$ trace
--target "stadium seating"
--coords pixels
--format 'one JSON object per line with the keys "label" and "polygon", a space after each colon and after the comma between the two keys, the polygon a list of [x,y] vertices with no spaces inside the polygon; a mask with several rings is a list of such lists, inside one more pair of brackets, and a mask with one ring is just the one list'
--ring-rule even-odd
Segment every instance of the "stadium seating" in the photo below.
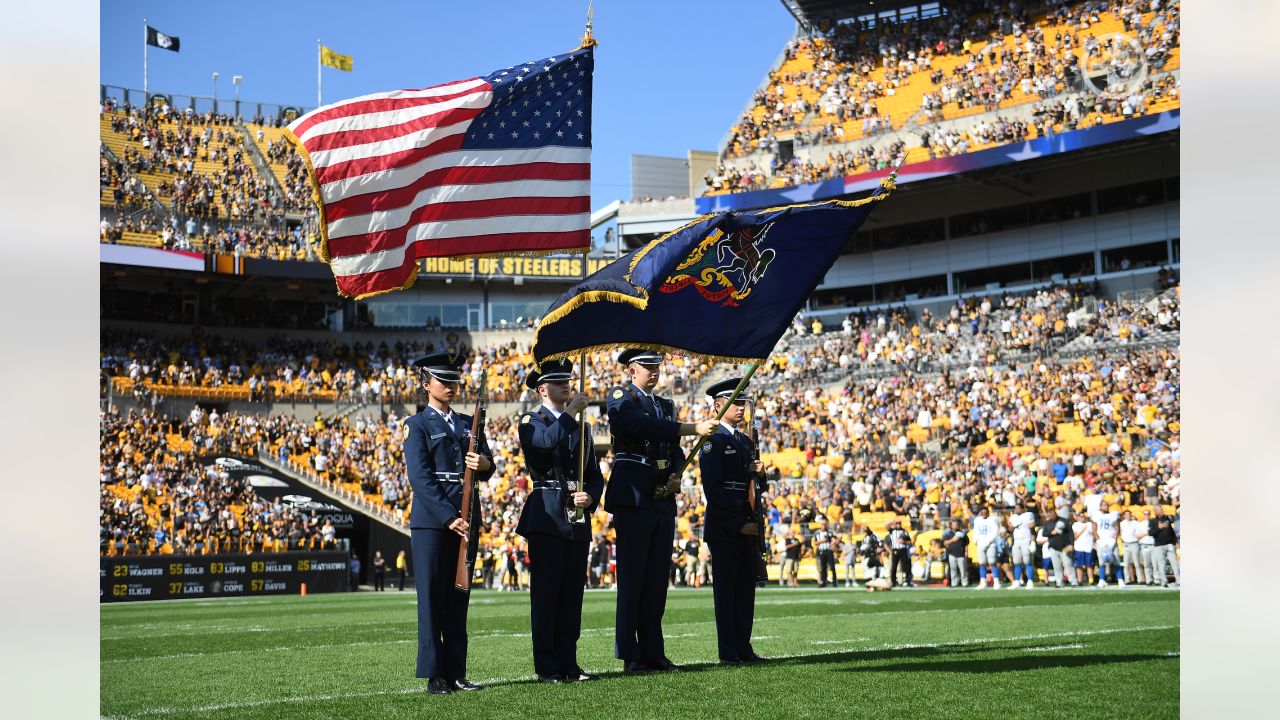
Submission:
{"label": "stadium seating", "polygon": [[[901,153],[911,163],[1038,137],[1043,133],[1096,125],[1179,108],[1178,81],[1180,4],[1175,0],[1155,12],[1138,12],[1150,2],[1115,2],[1107,12],[1093,13],[1092,3],[1078,2],[1063,6],[1030,4],[1030,26],[1022,28],[1015,14],[1013,27],[1002,33],[991,13],[958,14],[968,24],[958,33],[930,43],[957,20],[950,15],[901,27],[887,25],[871,30],[840,24],[829,35],[793,40],[779,65],[732,131],[721,160],[739,160],[708,175],[706,195],[804,183],[883,167]],[[1134,51],[1142,56],[1147,75],[1110,87],[1099,96],[1070,88],[1065,68],[1073,65],[1090,78],[1125,62]],[[795,139],[802,145],[824,145],[832,155],[825,160],[796,161],[761,172],[771,143]],[[987,126],[1014,120],[1015,133],[985,139],[972,129],[933,129],[937,123],[966,118]],[[1041,122],[1022,112],[1005,119],[1000,111],[1060,106],[1065,99],[1072,110]],[[883,131],[893,133],[881,147],[873,147]],[[875,134],[867,135],[868,122],[879,125]],[[932,141],[926,148],[920,136],[929,135]]]}

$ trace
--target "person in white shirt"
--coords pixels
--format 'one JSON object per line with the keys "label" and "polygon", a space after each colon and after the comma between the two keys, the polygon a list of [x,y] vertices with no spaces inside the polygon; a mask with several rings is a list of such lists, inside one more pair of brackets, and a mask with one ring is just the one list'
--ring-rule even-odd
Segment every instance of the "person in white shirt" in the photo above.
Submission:
{"label": "person in white shirt", "polygon": [[1120,523],[1120,537],[1122,545],[1123,557],[1122,567],[1123,577],[1122,583],[1144,583],[1145,576],[1144,565],[1141,559],[1141,553],[1138,535],[1138,530],[1143,524],[1134,519],[1131,511],[1125,510]]}
{"label": "person in white shirt", "polygon": [[995,543],[999,530],[999,521],[990,515],[989,507],[983,506],[979,512],[979,516],[973,519],[973,535],[975,539],[977,555],[979,566],[979,589],[986,587],[986,578],[989,571],[992,578],[992,587],[996,588],[1000,587],[998,571],[996,567],[997,555]]}
{"label": "person in white shirt", "polygon": [[1099,570],[1098,587],[1106,587],[1108,583],[1108,576],[1121,587],[1125,587],[1125,582],[1119,570],[1120,564],[1117,548],[1117,535],[1119,531],[1119,513],[1110,509],[1110,504],[1104,501],[1100,504],[1098,512],[1092,515],[1096,528],[1097,539],[1096,548]]}
{"label": "person in white shirt", "polygon": [[1095,583],[1094,570],[1096,563],[1096,558],[1094,554],[1094,545],[1096,537],[1096,528],[1092,520],[1083,517],[1072,524],[1072,531],[1075,537],[1073,544],[1074,550],[1074,562],[1077,574],[1081,584],[1093,585]]}
{"label": "person in white shirt", "polygon": [[1035,515],[1027,510],[1024,503],[1019,502],[1008,521],[1012,532],[1012,558],[1014,573],[1014,587],[1032,588],[1034,584],[1035,568],[1034,564],[1035,546],[1033,531],[1035,524]]}
{"label": "person in white shirt", "polygon": [[1145,584],[1150,585],[1156,584],[1156,576],[1153,559],[1155,539],[1148,531],[1149,524],[1152,514],[1150,510],[1145,510],[1143,519],[1138,524],[1137,534],[1138,538],[1138,546],[1140,550],[1140,561],[1145,579]]}

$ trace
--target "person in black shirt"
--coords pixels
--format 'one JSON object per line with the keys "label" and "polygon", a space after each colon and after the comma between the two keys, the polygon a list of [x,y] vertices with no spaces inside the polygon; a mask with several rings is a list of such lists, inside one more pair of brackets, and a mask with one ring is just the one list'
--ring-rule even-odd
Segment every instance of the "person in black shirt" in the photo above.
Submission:
{"label": "person in black shirt", "polygon": [[966,549],[970,541],[962,527],[962,522],[958,519],[952,519],[950,529],[945,532],[942,539],[946,549],[948,564],[949,581],[951,587],[966,587],[968,583]]}
{"label": "person in black shirt", "polygon": [[374,585],[375,591],[385,591],[386,562],[379,550],[375,550],[375,555],[372,563],[373,567]]}
{"label": "person in black shirt", "polygon": [[868,580],[879,579],[883,565],[881,555],[883,546],[879,537],[870,528],[864,527],[865,534],[859,546],[859,553],[865,558],[867,570],[870,576]]}
{"label": "person in black shirt", "polygon": [[1064,509],[1061,513],[1049,516],[1044,527],[1044,535],[1050,554],[1053,569],[1057,577],[1057,587],[1063,587],[1064,576],[1073,587],[1079,584],[1076,575],[1072,550],[1074,537],[1070,520],[1069,510]]}
{"label": "person in black shirt", "polygon": [[1148,521],[1147,533],[1154,539],[1151,555],[1151,565],[1153,569],[1156,583],[1163,587],[1168,586],[1168,571],[1165,566],[1167,561],[1174,575],[1175,584],[1180,586],[1180,568],[1177,555],[1178,537],[1173,528],[1173,519],[1165,514],[1161,505],[1154,505],[1154,517]]}

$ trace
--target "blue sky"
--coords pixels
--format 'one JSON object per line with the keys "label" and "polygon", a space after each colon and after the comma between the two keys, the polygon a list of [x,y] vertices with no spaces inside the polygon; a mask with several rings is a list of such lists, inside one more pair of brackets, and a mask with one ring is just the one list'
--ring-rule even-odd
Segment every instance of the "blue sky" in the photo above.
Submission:
{"label": "blue sky", "polygon": [[[149,48],[149,84],[152,91],[201,96],[212,96],[212,72],[219,72],[218,98],[233,97],[232,75],[242,75],[241,100],[313,106],[316,100],[316,40],[355,59],[353,73],[324,68],[324,101],[401,88],[419,88],[468,77],[576,47],[585,22],[586,0],[427,2],[200,3],[120,0],[101,2],[101,83],[138,89],[142,87],[143,18],[159,31],[181,38],[180,54]],[[632,153],[683,156],[690,149],[714,150],[792,33],[795,23],[778,0],[685,0],[601,0],[595,3],[596,69],[594,84],[593,208],[630,196],[629,158]]]}

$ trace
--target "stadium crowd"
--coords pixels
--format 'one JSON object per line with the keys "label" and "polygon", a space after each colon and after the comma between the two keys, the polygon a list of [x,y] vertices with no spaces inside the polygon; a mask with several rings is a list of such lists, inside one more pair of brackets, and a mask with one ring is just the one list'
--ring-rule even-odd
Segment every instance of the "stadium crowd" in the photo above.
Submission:
{"label": "stadium crowd", "polygon": [[[983,505],[1004,517],[1022,506],[1042,520],[1065,507],[1094,516],[1100,501],[1146,513],[1159,504],[1176,513],[1180,499],[1179,436],[1179,357],[1175,347],[1129,347],[1152,330],[1179,327],[1178,287],[1143,301],[1092,299],[1092,287],[1050,286],[1024,295],[964,298],[946,313],[913,315],[905,308],[850,314],[837,327],[798,324],[782,350],[758,373],[760,445],[770,478],[768,538],[790,571],[807,555],[860,559],[870,574],[892,549],[894,519],[913,536],[905,552],[921,573],[946,552],[940,534],[953,517],[968,527]],[[214,453],[251,455],[259,450],[406,518],[410,499],[399,439],[403,417],[360,414],[335,419],[196,412],[181,422],[148,412],[103,416],[103,552],[204,550],[263,537],[263,547],[315,539],[317,528],[258,503],[196,460]],[[200,333],[184,338],[153,338],[121,331],[103,334],[103,371],[160,386],[253,383],[258,393],[333,390],[410,398],[416,391],[408,363],[432,345],[344,345],[280,340],[261,348]],[[479,492],[487,525],[481,539],[480,566],[492,588],[527,588],[527,557],[514,529],[528,485],[509,417],[491,417],[487,430],[498,470]],[[671,581],[698,585],[709,578],[698,532],[705,507],[694,466],[684,477]],[[510,344],[469,351],[466,386],[473,388],[486,368],[493,399],[520,399],[528,350]],[[593,516],[592,582],[610,584],[611,531],[606,512]],[[590,356],[588,394],[598,400],[622,375],[610,354]],[[709,367],[687,360],[669,366],[664,382],[696,388]],[[1082,354],[1058,357],[1051,352],[1068,331],[1097,345]],[[710,416],[710,407],[696,394],[680,404],[680,420],[693,421]],[[246,515],[223,512],[227,506],[245,506]],[[600,461],[607,478],[613,457]],[[823,368],[838,368],[834,382]]]}
{"label": "stadium crowd", "polygon": [[201,458],[219,448],[233,454],[252,454],[254,433],[244,425],[197,408],[186,421],[163,417],[151,411],[103,412],[100,417],[100,552],[105,555],[167,554],[198,554],[224,552],[265,552],[332,548],[337,544],[333,524],[257,495],[248,480],[233,481],[225,469]]}
{"label": "stadium crowd", "polygon": [[[1180,3],[1140,0],[997,4],[975,0],[949,4],[947,14],[868,26],[859,20],[837,24],[821,35],[790,41],[781,62],[732,130],[722,159],[751,158],[758,150],[769,154],[768,168],[758,160],[732,165],[723,162],[704,178],[707,193],[735,192],[806,183],[889,167],[904,156],[911,161],[955,155],[1141,115],[1157,104],[1177,103],[1179,80],[1172,75],[1180,41]],[[795,147],[841,144],[915,127],[921,144],[911,148],[896,134],[885,143],[867,143],[807,159],[779,153],[781,141],[795,141]],[[970,128],[932,129],[933,123],[985,112]],[[1030,119],[990,117],[990,113],[1033,102]],[[1085,87],[1085,77],[1105,77],[1106,87],[1097,93]],[[900,98],[920,98],[904,104]]]}

